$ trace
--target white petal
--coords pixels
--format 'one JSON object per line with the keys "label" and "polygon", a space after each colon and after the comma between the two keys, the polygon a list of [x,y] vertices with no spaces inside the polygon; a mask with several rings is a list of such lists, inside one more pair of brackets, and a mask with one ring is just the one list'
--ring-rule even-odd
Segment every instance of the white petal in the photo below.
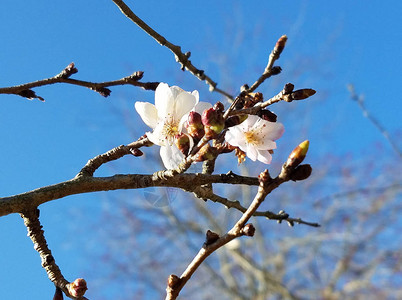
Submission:
{"label": "white petal", "polygon": [[226,132],[225,136],[225,140],[231,145],[237,147],[239,146],[239,141],[242,139],[240,138],[239,137],[240,132],[237,127],[232,127]]}
{"label": "white petal", "polygon": [[261,131],[262,133],[265,137],[265,139],[273,140],[277,140],[278,139],[283,135],[284,131],[284,127],[282,123],[276,122],[271,122],[263,120],[260,124]]}
{"label": "white petal", "polygon": [[161,139],[159,134],[157,133],[159,132],[147,132],[146,134],[149,140],[156,145],[161,146],[165,146],[163,145],[168,144],[162,139]]}
{"label": "white petal", "polygon": [[248,124],[249,124],[250,127],[256,125],[254,124],[261,120],[264,120],[259,117],[255,115],[248,115],[248,118],[244,121]]}
{"label": "white petal", "polygon": [[254,149],[256,148],[250,145],[247,145],[247,150],[245,151],[247,156],[251,159],[251,160],[256,161],[258,157],[258,153],[256,149]]}
{"label": "white petal", "polygon": [[169,114],[173,112],[174,104],[174,100],[175,98],[171,89],[166,83],[160,83],[156,89],[155,92],[155,105],[158,112],[158,114],[159,118],[163,119],[165,117]]}
{"label": "white petal", "polygon": [[164,165],[167,169],[175,169],[184,158],[184,155],[180,151],[174,143],[173,145],[169,146],[162,146],[160,150],[160,154]]}
{"label": "white petal", "polygon": [[196,102],[198,105],[199,101],[199,92],[196,90],[195,90],[191,93],[196,99]]}
{"label": "white petal", "polygon": [[276,149],[276,142],[273,141],[269,139],[263,139],[265,140],[261,140],[261,143],[255,146],[257,150],[269,150]]}
{"label": "white petal", "polygon": [[170,89],[172,93],[173,97],[173,98],[177,98],[177,96],[181,93],[185,91],[181,88],[177,86],[171,86]]}
{"label": "white petal", "polygon": [[135,108],[138,113],[146,125],[152,128],[155,128],[157,124],[158,117],[157,115],[157,111],[156,107],[152,104],[147,102],[136,102],[135,104]]}
{"label": "white petal", "polygon": [[210,103],[201,101],[197,103],[194,109],[194,111],[202,115],[203,111],[208,109],[212,107],[212,103],[211,105]]}
{"label": "white petal", "polygon": [[262,162],[266,164],[270,164],[272,160],[272,157],[268,150],[258,150],[258,154],[257,159]]}
{"label": "white petal", "polygon": [[186,114],[190,112],[195,106],[197,101],[195,96],[187,92],[183,91],[183,92],[179,94],[175,100],[174,113],[175,118],[179,120]]}

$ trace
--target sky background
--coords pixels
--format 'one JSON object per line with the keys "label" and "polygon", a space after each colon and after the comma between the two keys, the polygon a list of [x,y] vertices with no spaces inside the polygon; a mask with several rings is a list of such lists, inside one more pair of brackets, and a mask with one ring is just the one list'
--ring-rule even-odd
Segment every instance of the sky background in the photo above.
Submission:
{"label": "sky background", "polygon": [[[239,1],[126,1],[135,13],[174,44],[180,44],[184,52],[191,51],[193,64],[207,73],[220,87],[234,95],[244,83],[252,84],[263,71],[273,45],[282,34],[288,34],[288,44],[278,63],[285,71],[263,86],[265,97],[276,95],[286,82],[293,82],[297,88],[314,88],[318,94],[308,103],[291,103],[288,108],[277,108],[278,113],[286,113],[285,121],[291,122],[293,118],[307,118],[311,130],[298,133],[290,128],[278,145],[278,152],[289,153],[296,143],[308,138],[311,142],[310,156],[319,158],[330,151],[337,155],[358,158],[361,153],[369,153],[373,146],[383,148],[384,155],[392,157],[400,164],[400,159],[374,126],[351,99],[345,85],[353,83],[358,94],[364,93],[366,107],[397,141],[400,150],[402,100],[400,95],[402,34],[399,23],[402,1],[344,1],[328,2],[304,1],[248,1],[246,5]],[[214,102],[223,98],[218,94],[210,94],[206,85],[187,72],[182,72],[168,49],[161,46],[124,17],[112,1],[35,1],[3,0],[0,4],[0,87],[6,87],[54,76],[73,61],[79,71],[72,78],[98,82],[119,79],[139,70],[145,71],[143,81],[164,81],[171,85],[179,85],[186,90],[199,90],[201,99]],[[129,86],[111,88],[113,94],[107,99],[85,88],[59,84],[34,89],[46,102],[27,100],[15,95],[1,95],[0,116],[1,164],[0,181],[1,196],[9,196],[70,179],[76,175],[89,159],[110,149],[137,139],[130,126],[143,133],[147,128],[141,122],[134,109],[135,101],[153,101],[153,92]],[[83,245],[74,242],[81,230],[83,236],[91,234],[91,222],[100,212],[100,200],[113,192],[73,196],[41,205],[41,219],[51,250],[66,279],[78,278],[88,267]],[[0,299],[50,299],[55,289],[43,270],[19,214],[0,218]],[[117,173],[141,172],[119,164],[114,168],[102,167],[95,175],[105,176]]]}

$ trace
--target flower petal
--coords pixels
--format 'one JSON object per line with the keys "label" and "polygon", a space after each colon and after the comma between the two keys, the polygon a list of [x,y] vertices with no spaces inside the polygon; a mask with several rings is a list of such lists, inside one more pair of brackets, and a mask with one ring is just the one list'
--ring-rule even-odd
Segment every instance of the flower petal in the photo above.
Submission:
{"label": "flower petal", "polygon": [[258,153],[254,146],[248,144],[247,147],[246,151],[245,151],[247,156],[251,159],[251,160],[256,161],[258,157]]}
{"label": "flower petal", "polygon": [[257,150],[269,150],[276,149],[276,142],[273,141],[269,139],[265,138],[266,139],[261,140],[261,143],[255,146]]}
{"label": "flower petal", "polygon": [[210,103],[201,101],[197,103],[194,109],[194,111],[202,115],[203,111],[208,109],[212,107],[212,103],[211,105]]}
{"label": "flower petal", "polygon": [[[235,127],[231,127],[226,133],[225,136],[225,140],[231,145],[237,147],[239,147],[239,142],[242,140],[244,140],[242,131],[236,126]],[[244,151],[243,148],[242,150]]]}
{"label": "flower petal", "polygon": [[175,169],[184,158],[184,154],[179,150],[175,144],[172,145],[162,146],[160,150],[160,154],[164,165],[167,169]]}
{"label": "flower petal", "polygon": [[195,107],[197,100],[195,96],[187,92],[183,91],[176,97],[174,107],[174,116],[176,120],[180,120],[184,115],[188,113]]}
{"label": "flower petal", "polygon": [[165,83],[160,83],[156,89],[155,92],[155,106],[157,109],[159,118],[162,119],[173,112],[175,96],[171,88]]}
{"label": "flower petal", "polygon": [[149,140],[156,145],[160,146],[164,146],[166,143],[162,138],[161,140],[160,135],[158,131],[157,133],[155,129],[153,132],[147,132],[146,134]]}
{"label": "flower petal", "polygon": [[156,108],[153,104],[146,102],[136,102],[135,104],[135,108],[138,113],[146,125],[152,128],[153,129],[156,127],[158,118],[158,113]]}
{"label": "flower petal", "polygon": [[195,90],[191,93],[196,99],[196,104],[200,103],[199,102],[199,92],[196,90]]}
{"label": "flower petal", "polygon": [[272,156],[269,152],[268,150],[257,150],[258,154],[257,159],[262,162],[266,164],[270,164],[272,160]]}
{"label": "flower petal", "polygon": [[173,97],[173,98],[177,98],[180,93],[184,92],[185,91],[181,88],[177,86],[171,86],[170,89],[172,93]]}
{"label": "flower petal", "polygon": [[282,123],[276,122],[271,122],[263,120],[260,122],[261,130],[262,134],[265,136],[264,139],[275,140],[279,139],[283,134],[284,132],[284,127]]}

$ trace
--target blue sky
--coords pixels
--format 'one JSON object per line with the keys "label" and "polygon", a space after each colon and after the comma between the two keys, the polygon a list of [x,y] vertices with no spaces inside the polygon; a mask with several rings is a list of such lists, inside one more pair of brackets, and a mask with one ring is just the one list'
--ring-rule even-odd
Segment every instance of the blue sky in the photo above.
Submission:
{"label": "blue sky", "polygon": [[[402,32],[399,27],[402,2],[358,1],[314,2],[310,1],[249,1],[245,6],[242,1],[160,1],[126,2],[137,14],[173,43],[181,45],[183,50],[192,52],[191,61],[219,83],[220,87],[235,95],[241,84],[253,82],[264,68],[270,51],[278,37],[286,33],[290,40],[279,62],[285,72],[264,86],[266,93],[276,94],[285,82],[293,82],[297,88],[310,87],[319,91],[310,103],[293,103],[288,107],[300,110],[290,111],[287,120],[293,117],[308,119],[311,131],[300,133],[300,141],[308,137],[312,143],[311,155],[319,156],[331,150],[339,155],[367,153],[377,140],[384,148],[384,153],[400,161],[385,140],[349,98],[346,84],[353,83],[358,93],[364,93],[367,107],[393,136],[401,136],[400,114],[402,103],[399,91],[401,63]],[[160,46],[122,15],[112,1],[35,1],[3,0],[0,5],[0,86],[5,87],[53,76],[73,61],[79,70],[72,78],[93,81],[116,80],[138,70],[145,71],[144,81],[164,81],[172,85],[179,84],[186,90],[198,89],[202,98],[214,101],[220,100],[220,95],[208,93],[208,87],[186,72],[181,72],[170,51]],[[31,101],[12,95],[1,95],[0,120],[1,156],[0,188],[2,197],[71,179],[89,159],[118,145],[128,143],[135,138],[126,124],[146,130],[139,120],[133,107],[136,100],[153,101],[153,93],[130,87],[113,87],[111,96],[106,99],[87,89],[59,84],[35,89],[47,102]],[[0,218],[0,239],[2,246],[0,258],[0,299],[38,299],[49,299],[53,293],[53,287],[40,265],[40,260],[26,234],[21,218],[16,214]],[[67,278],[77,278],[85,267],[86,258],[81,248],[74,241],[75,228],[81,228],[84,236],[92,230],[87,223],[69,224],[70,210],[80,211],[82,218],[96,218],[100,199],[109,193],[75,196],[40,206],[41,218],[48,241],[58,263]],[[291,130],[278,147],[285,152],[291,150],[296,137]],[[101,169],[97,175],[111,175],[111,169]],[[116,173],[139,172],[135,170],[116,169]],[[328,137],[328,127],[335,128]],[[282,106],[277,112],[287,113]],[[125,118],[120,113],[126,107]]]}

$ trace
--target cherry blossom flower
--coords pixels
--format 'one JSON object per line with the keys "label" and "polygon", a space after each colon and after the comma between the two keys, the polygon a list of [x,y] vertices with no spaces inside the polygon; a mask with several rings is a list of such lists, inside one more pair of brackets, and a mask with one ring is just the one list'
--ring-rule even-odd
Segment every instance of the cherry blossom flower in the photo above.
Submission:
{"label": "cherry blossom flower", "polygon": [[153,132],[146,132],[147,136],[152,143],[161,146],[160,153],[164,166],[168,169],[176,168],[183,159],[184,155],[177,147],[174,142],[175,136],[183,132],[183,125],[187,118],[189,112],[195,109],[196,105],[199,104],[199,96],[198,91],[187,92],[176,86],[169,87],[166,83],[160,83],[156,89],[155,94],[155,105],[147,102],[136,102],[135,107],[145,124],[152,128]]}
{"label": "cherry blossom flower", "polygon": [[225,138],[230,145],[238,147],[243,151],[244,151],[249,158],[254,161],[258,160],[269,165],[272,158],[270,150],[276,149],[276,144],[274,141],[280,138],[284,131],[284,126],[280,123],[266,121],[254,115],[249,115],[245,121],[238,125],[231,127],[227,132]]}

